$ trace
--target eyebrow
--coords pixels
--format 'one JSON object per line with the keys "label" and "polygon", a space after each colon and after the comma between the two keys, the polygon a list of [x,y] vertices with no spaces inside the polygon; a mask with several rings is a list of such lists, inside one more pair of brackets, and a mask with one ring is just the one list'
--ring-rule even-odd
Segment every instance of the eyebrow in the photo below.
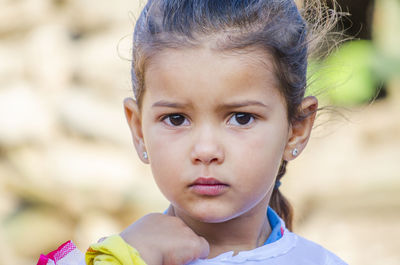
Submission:
{"label": "eyebrow", "polygon": [[161,100],[156,102],[151,106],[154,107],[161,107],[178,108],[183,108],[187,106],[189,104],[178,103],[174,102],[170,102],[163,100]]}
{"label": "eyebrow", "polygon": [[[246,101],[235,102],[224,104],[218,107],[220,109],[229,109],[245,107],[250,106],[259,106],[267,108],[269,107],[263,103],[259,101],[253,100],[244,100]],[[178,108],[184,108],[188,106],[189,104],[165,101],[166,100],[161,100],[156,102],[151,106],[154,107],[159,107]]]}
{"label": "eyebrow", "polygon": [[222,105],[221,108],[238,108],[250,106],[259,106],[267,108],[269,107],[263,103],[259,101],[253,100],[247,100],[245,101],[235,102]]}

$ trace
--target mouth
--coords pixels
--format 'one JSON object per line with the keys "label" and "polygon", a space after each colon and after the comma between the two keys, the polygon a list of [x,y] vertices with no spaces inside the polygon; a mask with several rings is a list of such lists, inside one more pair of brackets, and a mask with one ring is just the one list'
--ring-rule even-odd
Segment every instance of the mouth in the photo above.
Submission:
{"label": "mouth", "polygon": [[217,196],[222,194],[228,190],[229,186],[229,185],[218,180],[214,178],[210,178],[202,177],[197,179],[193,182],[193,183],[189,185],[190,190],[197,194],[207,196]]}

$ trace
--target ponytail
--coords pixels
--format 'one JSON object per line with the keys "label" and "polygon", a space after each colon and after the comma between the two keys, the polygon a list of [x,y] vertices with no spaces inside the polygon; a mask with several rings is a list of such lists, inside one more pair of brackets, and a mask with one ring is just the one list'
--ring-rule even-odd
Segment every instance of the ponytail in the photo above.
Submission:
{"label": "ponytail", "polygon": [[276,178],[276,182],[270,201],[270,207],[275,210],[276,213],[283,219],[285,223],[287,228],[292,231],[293,225],[293,211],[292,207],[289,202],[283,195],[279,190],[280,181],[286,172],[286,166],[288,162],[284,160],[283,160],[280,166],[280,168],[278,174]]}

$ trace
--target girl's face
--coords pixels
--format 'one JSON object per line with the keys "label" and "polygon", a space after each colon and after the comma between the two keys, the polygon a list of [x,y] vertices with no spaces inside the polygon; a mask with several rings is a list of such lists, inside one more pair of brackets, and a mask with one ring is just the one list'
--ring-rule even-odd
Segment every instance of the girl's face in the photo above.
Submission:
{"label": "girl's face", "polygon": [[145,91],[142,101],[142,111],[133,115],[139,115],[132,128],[138,150],[146,150],[155,180],[161,191],[171,203],[176,213],[200,221],[213,223],[226,221],[242,215],[248,215],[259,209],[265,211],[274,186],[274,181],[291,135],[291,127],[288,122],[285,102],[278,89],[271,62],[268,56],[255,53],[227,53],[215,52],[205,48],[189,49],[165,50],[152,59],[145,72]]}

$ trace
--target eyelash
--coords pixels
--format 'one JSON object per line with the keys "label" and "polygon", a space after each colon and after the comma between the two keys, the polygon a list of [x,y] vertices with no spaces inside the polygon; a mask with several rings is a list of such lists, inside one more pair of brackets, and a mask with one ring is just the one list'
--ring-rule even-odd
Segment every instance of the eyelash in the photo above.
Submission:
{"label": "eyelash", "polygon": [[[236,121],[238,124],[233,126],[245,127],[249,126],[256,120],[256,116],[254,114],[243,112],[234,112],[236,113],[232,113],[228,121],[231,121],[232,118],[236,117]],[[237,121],[238,115],[246,115],[249,119],[251,121],[249,121],[244,124],[239,124]]]}
{"label": "eyelash", "polygon": [[[237,124],[232,126],[245,127],[246,127],[250,125],[255,122],[257,118],[256,115],[250,113],[244,112],[232,112],[229,117],[228,122],[232,120],[232,118],[236,117],[236,122]],[[190,124],[184,124],[185,122],[189,122],[188,118],[185,117],[185,115],[178,113],[173,113],[171,114],[170,114],[162,116],[161,121],[167,125],[171,127],[177,127],[186,126]],[[237,121],[238,116],[236,115],[249,115],[249,122],[248,122],[245,124],[240,124]],[[170,118],[174,116],[179,116],[179,118],[183,118],[184,119],[182,123],[177,125],[172,123]]]}
{"label": "eyelash", "polygon": [[[173,114],[169,114],[162,117],[161,120],[162,122],[168,124],[166,125],[173,127],[186,126],[188,125],[181,125],[183,124],[177,125],[175,125],[171,123],[170,118],[174,116],[179,116],[184,118],[185,119],[184,122],[189,120],[182,114],[178,113],[171,113]],[[169,119],[169,122],[166,121]]]}

